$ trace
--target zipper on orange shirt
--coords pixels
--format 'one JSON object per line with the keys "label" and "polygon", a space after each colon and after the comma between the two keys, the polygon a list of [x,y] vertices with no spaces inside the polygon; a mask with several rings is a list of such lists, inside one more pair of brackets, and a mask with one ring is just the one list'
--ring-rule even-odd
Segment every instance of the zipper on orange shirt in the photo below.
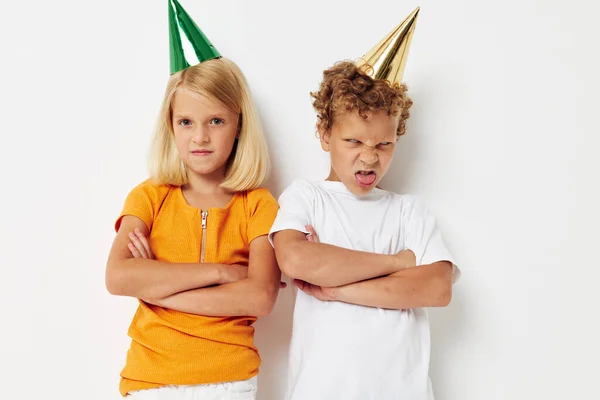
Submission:
{"label": "zipper on orange shirt", "polygon": [[202,223],[202,236],[201,253],[201,257],[200,262],[204,262],[205,249],[206,243],[206,234],[207,228],[206,230],[208,211],[206,210],[202,210],[201,212],[202,220],[201,225]]}

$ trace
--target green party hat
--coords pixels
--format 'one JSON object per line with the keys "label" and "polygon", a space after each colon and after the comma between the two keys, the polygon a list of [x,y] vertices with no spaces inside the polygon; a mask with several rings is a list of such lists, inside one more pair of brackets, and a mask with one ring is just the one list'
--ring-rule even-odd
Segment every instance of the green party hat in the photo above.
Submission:
{"label": "green party hat", "polygon": [[189,67],[203,62],[212,59],[221,57],[220,53],[211,43],[180,4],[177,0],[169,0],[170,67],[170,73],[173,74]]}

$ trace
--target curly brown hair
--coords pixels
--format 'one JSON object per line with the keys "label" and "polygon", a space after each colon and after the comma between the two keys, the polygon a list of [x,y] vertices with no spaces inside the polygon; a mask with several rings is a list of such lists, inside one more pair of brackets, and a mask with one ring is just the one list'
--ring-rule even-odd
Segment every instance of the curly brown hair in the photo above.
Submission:
{"label": "curly brown hair", "polygon": [[317,112],[317,126],[321,131],[326,132],[332,128],[334,117],[346,112],[357,111],[361,117],[366,119],[371,112],[382,110],[387,111],[388,115],[397,115],[399,111],[401,114],[397,132],[397,137],[406,133],[406,120],[410,117],[409,110],[413,103],[407,94],[407,88],[405,84],[392,86],[385,80],[371,78],[352,62],[344,61],[336,64],[323,72],[323,79],[317,92],[311,92],[311,96],[314,100],[313,106]]}

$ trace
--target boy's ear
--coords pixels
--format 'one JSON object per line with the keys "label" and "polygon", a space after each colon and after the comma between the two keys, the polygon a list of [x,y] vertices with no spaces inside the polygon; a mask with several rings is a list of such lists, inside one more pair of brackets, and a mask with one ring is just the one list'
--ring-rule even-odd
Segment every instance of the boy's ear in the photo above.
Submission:
{"label": "boy's ear", "polygon": [[319,137],[321,144],[322,149],[327,152],[331,151],[330,150],[330,140],[331,138],[330,131],[323,129],[321,124],[317,124],[317,128]]}

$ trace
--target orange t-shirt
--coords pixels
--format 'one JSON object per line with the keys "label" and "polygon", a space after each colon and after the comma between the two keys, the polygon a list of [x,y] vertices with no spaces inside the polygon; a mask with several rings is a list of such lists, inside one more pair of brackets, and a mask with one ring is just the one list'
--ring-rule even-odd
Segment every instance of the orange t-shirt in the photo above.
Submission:
{"label": "orange t-shirt", "polygon": [[[202,384],[249,379],[258,373],[260,358],[253,341],[255,317],[212,317],[195,315],[147,304],[141,301],[128,331],[132,340],[124,368],[121,373],[120,393],[124,396],[131,391],[170,385]],[[185,199],[180,187],[156,184],[147,180],[132,190],[128,196],[121,214],[115,225],[117,232],[123,215],[132,215],[141,219],[150,231],[149,242],[157,260],[175,263],[199,263],[203,244],[202,211],[189,205]],[[209,208],[205,223],[204,262],[212,263],[248,265],[250,242],[257,237],[268,234],[278,210],[277,202],[267,189],[257,189],[251,191],[235,193],[229,204],[223,209]]]}

